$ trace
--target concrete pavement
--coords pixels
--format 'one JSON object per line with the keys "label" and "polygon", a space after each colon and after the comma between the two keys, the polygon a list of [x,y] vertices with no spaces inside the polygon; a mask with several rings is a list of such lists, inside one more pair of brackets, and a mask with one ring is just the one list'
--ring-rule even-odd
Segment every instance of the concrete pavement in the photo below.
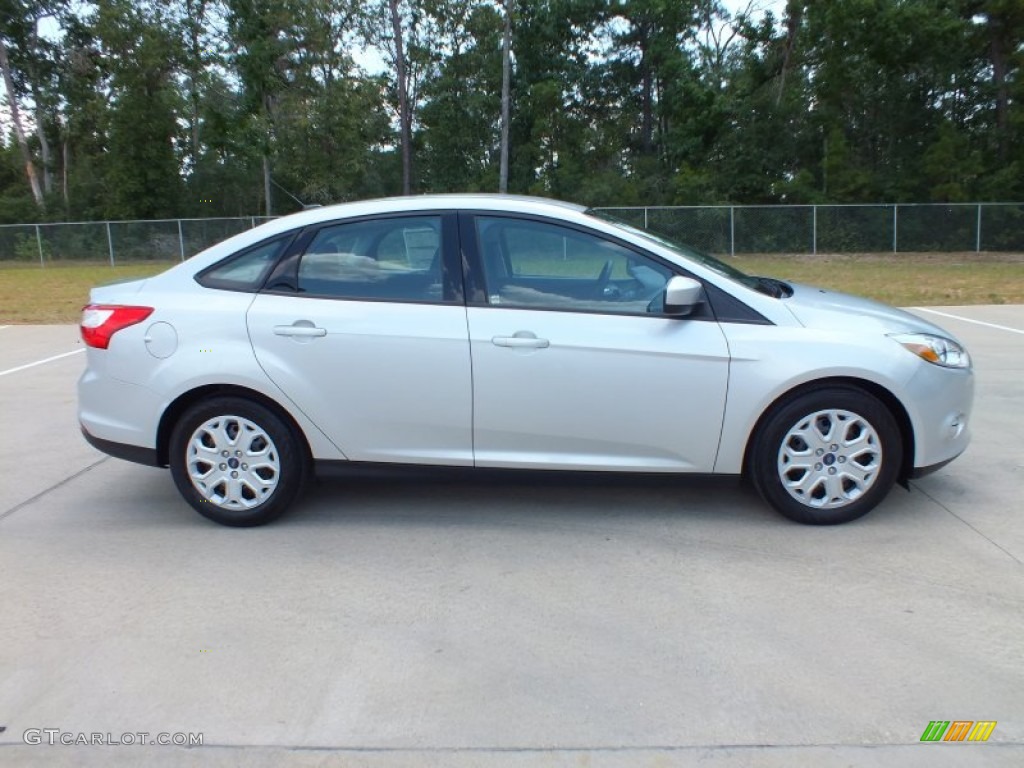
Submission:
{"label": "concrete pavement", "polygon": [[[745,488],[671,480],[372,477],[322,481],[286,519],[264,529],[234,530],[209,524],[180,501],[167,472],[106,459],[83,443],[74,422],[74,382],[84,363],[80,354],[0,377],[0,602],[0,765],[490,766],[1024,765],[1024,520],[1022,516],[1024,335],[953,319],[929,317],[961,336],[977,360],[978,390],[971,450],[944,470],[900,490],[860,522],[832,528],[801,527],[776,516]],[[47,727],[74,733],[202,732],[203,747],[26,745],[23,732]],[[28,362],[68,350],[69,329],[0,329],[0,372]],[[998,720],[988,744],[919,743],[929,720]],[[1024,307],[935,309],[1024,330]]]}

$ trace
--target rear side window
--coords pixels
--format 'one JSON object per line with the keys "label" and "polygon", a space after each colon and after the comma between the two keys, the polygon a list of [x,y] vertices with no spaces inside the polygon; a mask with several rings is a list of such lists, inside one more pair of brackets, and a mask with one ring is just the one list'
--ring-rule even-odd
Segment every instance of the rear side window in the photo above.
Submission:
{"label": "rear side window", "polygon": [[290,240],[291,235],[266,242],[244,251],[200,273],[196,279],[202,285],[209,288],[254,292],[258,290]]}
{"label": "rear side window", "polygon": [[440,216],[409,216],[357,221],[324,227],[317,233],[301,258],[298,269],[298,291],[307,295],[356,300],[366,299],[405,302],[443,302],[443,272]]}

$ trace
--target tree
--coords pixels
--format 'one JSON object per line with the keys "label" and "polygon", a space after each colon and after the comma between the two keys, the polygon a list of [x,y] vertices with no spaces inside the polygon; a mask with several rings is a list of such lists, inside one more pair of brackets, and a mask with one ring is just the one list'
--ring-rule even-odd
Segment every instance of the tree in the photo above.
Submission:
{"label": "tree", "polygon": [[146,4],[133,3],[128,0],[99,0],[95,32],[105,58],[109,99],[108,152],[103,161],[106,183],[103,193],[107,215],[112,218],[161,218],[175,215],[179,209],[182,189],[180,161],[175,149],[181,142],[181,129],[176,116],[181,113],[181,94],[175,81],[177,55],[177,43],[166,7],[158,3]]}
{"label": "tree", "polygon": [[382,178],[382,158],[392,139],[381,83],[378,79],[365,77],[354,64],[350,51],[358,42],[364,12],[360,3],[335,0],[308,0],[296,21],[297,39],[296,53],[292,61],[288,88],[281,96],[281,118],[278,124],[278,171],[289,190],[305,202],[327,203],[368,195],[382,195],[390,192]]}
{"label": "tree", "polygon": [[380,53],[389,66],[389,95],[398,121],[398,141],[402,172],[401,194],[410,194],[414,185],[414,130],[423,82],[436,67],[440,53],[430,35],[438,28],[429,24],[430,9],[435,6],[442,8],[461,5],[458,1],[438,0],[376,0],[368,5],[362,22],[363,38],[367,44]]}
{"label": "tree", "polygon": [[294,22],[301,12],[301,3],[296,0],[227,0],[229,39],[233,51],[232,62],[242,84],[245,104],[252,124],[253,136],[259,141],[263,178],[265,213],[269,216],[273,213],[272,194],[271,158],[275,147],[275,135],[280,119],[279,105],[290,84],[290,74],[298,33]]}
{"label": "tree", "polygon": [[430,29],[430,38],[449,53],[443,60],[439,59],[423,79],[416,141],[420,154],[419,167],[421,184],[426,188],[437,191],[493,191],[498,182],[500,160],[501,20],[495,8],[461,0],[447,0],[442,3],[425,5],[424,25]]}
{"label": "tree", "polygon": [[62,18],[61,56],[57,72],[58,110],[60,114],[60,132],[63,215],[73,220],[105,217],[107,187],[105,183],[106,161],[109,155],[109,128],[112,115],[109,84],[111,59],[103,53],[103,47],[95,29],[96,15],[85,20],[72,12]]}
{"label": "tree", "polygon": [[[0,5],[0,66],[16,139],[33,199],[40,210],[45,207],[44,195],[52,190],[52,175],[50,147],[46,134],[43,97],[40,82],[40,42],[38,32],[38,21],[53,14],[59,3],[47,2],[27,2],[23,0],[4,0]],[[28,144],[27,135],[19,101],[27,93],[33,97],[35,108],[36,137],[40,145],[43,179],[41,184],[34,158]],[[21,64],[20,73],[16,73],[11,61],[11,51]]]}
{"label": "tree", "polygon": [[602,142],[604,132],[599,119],[605,112],[606,104],[586,98],[585,92],[593,87],[597,72],[591,65],[588,53],[594,46],[594,31],[605,23],[604,3],[599,0],[539,0],[520,4],[513,18],[513,37],[516,42],[516,76],[512,83],[511,98],[516,107],[510,122],[512,153],[509,170],[509,188],[518,192],[579,199],[586,190],[585,178],[588,152]]}
{"label": "tree", "polygon": [[0,69],[3,75],[14,130],[24,165],[25,171],[36,205],[42,208],[44,204],[43,195],[34,162],[28,147],[13,79],[6,44],[0,37]]}
{"label": "tree", "polygon": [[632,0],[615,4],[616,17],[624,23],[623,31],[614,36],[613,45],[623,70],[632,75],[630,84],[635,89],[633,97],[638,103],[640,118],[638,149],[641,154],[650,155],[655,152],[655,125],[659,91],[666,86],[663,75],[683,54],[680,48],[680,39],[688,36],[696,21],[696,10],[692,3],[682,3],[671,0]]}

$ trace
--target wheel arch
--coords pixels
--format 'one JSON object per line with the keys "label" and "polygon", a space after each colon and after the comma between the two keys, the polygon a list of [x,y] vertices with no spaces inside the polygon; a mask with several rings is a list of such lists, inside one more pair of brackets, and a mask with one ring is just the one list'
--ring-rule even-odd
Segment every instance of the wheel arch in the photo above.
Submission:
{"label": "wheel arch", "polygon": [[874,382],[854,377],[840,377],[817,379],[802,383],[781,394],[763,410],[749,435],[745,446],[742,465],[744,474],[749,474],[752,447],[758,440],[765,423],[774,411],[795,399],[803,395],[825,387],[843,387],[860,391],[875,397],[889,410],[896,422],[900,433],[903,451],[902,463],[897,477],[899,483],[905,487],[913,470],[915,445],[914,432],[910,416],[900,400],[889,390]]}
{"label": "wheel arch", "polygon": [[197,387],[181,394],[166,408],[161,416],[157,431],[156,449],[158,466],[169,466],[169,444],[174,427],[182,415],[195,404],[214,396],[233,396],[249,400],[268,408],[283,420],[293,432],[305,456],[307,466],[312,466],[312,451],[304,431],[288,411],[271,398],[255,390],[243,386],[228,384],[211,384]]}

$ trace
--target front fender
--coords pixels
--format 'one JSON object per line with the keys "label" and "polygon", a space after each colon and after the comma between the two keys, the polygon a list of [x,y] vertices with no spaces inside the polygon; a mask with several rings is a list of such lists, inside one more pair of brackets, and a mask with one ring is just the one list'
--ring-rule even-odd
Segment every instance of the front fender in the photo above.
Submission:
{"label": "front fender", "polygon": [[[921,362],[886,336],[870,334],[841,334],[834,331],[820,331],[799,327],[723,324],[731,355],[729,385],[721,441],[715,468],[716,473],[736,474],[742,472],[747,445],[759,420],[774,404],[789,393],[820,381],[840,379],[862,381],[883,389],[905,406],[907,388]],[[915,434],[918,427],[911,419]]]}

